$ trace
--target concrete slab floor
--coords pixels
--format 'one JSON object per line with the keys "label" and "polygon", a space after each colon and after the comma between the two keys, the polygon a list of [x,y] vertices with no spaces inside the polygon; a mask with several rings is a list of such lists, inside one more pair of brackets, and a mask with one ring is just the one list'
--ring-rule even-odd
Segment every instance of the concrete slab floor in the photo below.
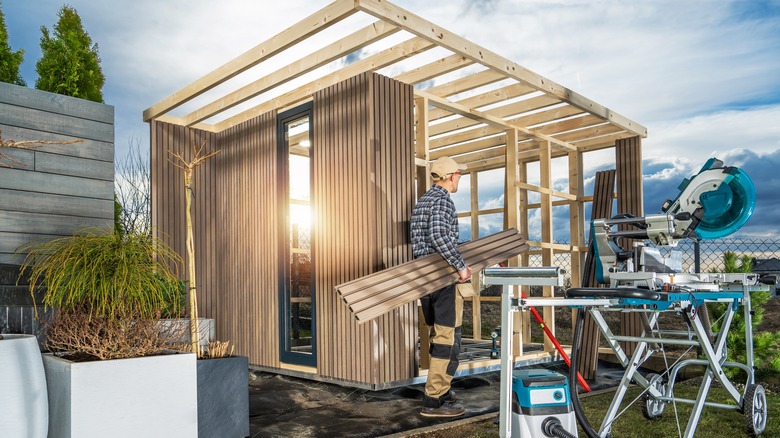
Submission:
{"label": "concrete slab floor", "polygon": [[[351,388],[332,384],[261,372],[251,372],[249,389],[250,431],[253,438],[270,437],[379,437],[491,413],[498,413],[499,405],[500,379],[498,372],[458,378],[453,381],[453,388],[466,410],[465,416],[447,419],[422,417],[419,413],[423,391],[423,384],[378,391]],[[600,370],[599,378],[589,384],[595,390],[616,386],[623,371]],[[566,372],[558,364],[546,367],[558,367],[561,372]]]}

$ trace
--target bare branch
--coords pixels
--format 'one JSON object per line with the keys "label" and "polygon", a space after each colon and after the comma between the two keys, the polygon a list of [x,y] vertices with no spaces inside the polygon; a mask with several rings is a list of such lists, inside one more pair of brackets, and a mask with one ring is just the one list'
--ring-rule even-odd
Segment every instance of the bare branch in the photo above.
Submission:
{"label": "bare branch", "polygon": [[[17,141],[10,139],[2,139],[2,129],[0,129],[0,148],[11,148],[28,150],[37,149],[45,145],[50,145],[59,144],[64,145],[84,142],[81,139],[69,141],[55,141],[33,140]],[[4,153],[0,152],[0,167],[11,168],[12,166],[6,163],[3,163],[3,159],[9,161],[17,165],[24,166],[27,165],[11,157]]]}

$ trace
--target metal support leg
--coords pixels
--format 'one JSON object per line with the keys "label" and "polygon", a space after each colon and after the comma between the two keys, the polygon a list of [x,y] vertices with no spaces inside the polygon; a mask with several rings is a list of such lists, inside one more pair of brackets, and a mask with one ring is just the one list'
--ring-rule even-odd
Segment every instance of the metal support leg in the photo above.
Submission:
{"label": "metal support leg", "polygon": [[500,410],[500,421],[499,428],[501,438],[511,438],[512,389],[511,391],[513,367],[514,368],[512,353],[513,351],[513,321],[511,309],[511,300],[512,286],[505,284],[502,289],[501,308],[501,343],[500,347],[501,367]]}

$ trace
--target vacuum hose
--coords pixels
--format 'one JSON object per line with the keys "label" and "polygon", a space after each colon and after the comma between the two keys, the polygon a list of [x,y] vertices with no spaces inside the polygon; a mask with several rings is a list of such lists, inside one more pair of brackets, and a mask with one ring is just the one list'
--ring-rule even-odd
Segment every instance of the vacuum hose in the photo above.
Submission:
{"label": "vacuum hose", "polygon": [[585,433],[590,438],[599,438],[598,433],[592,428],[587,419],[582,408],[577,391],[576,377],[577,373],[579,352],[582,342],[584,323],[587,310],[584,307],[578,310],[572,346],[572,353],[570,359],[569,373],[568,378],[570,383],[569,388],[570,397],[575,413],[575,417]]}
{"label": "vacuum hose", "polygon": [[567,438],[576,438],[576,436],[568,432],[563,426],[557,418],[553,417],[549,417],[542,421],[542,430],[544,434],[548,437]]}

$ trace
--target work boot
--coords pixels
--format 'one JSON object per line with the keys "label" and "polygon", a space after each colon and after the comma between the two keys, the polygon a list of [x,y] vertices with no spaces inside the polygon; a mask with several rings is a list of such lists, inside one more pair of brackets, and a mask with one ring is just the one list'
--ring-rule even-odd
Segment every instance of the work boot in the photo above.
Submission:
{"label": "work boot", "polygon": [[465,413],[465,409],[461,406],[444,399],[446,395],[439,398],[433,398],[423,394],[423,406],[420,412],[422,416],[431,417],[454,417],[462,415]]}
{"label": "work boot", "polygon": [[444,402],[456,403],[459,399],[457,397],[455,393],[451,388],[448,392],[443,395],[443,396],[439,398]]}
{"label": "work boot", "polygon": [[465,409],[461,406],[452,402],[445,402],[437,408],[423,406],[420,412],[421,415],[427,417],[455,417],[463,415],[465,413]]}

